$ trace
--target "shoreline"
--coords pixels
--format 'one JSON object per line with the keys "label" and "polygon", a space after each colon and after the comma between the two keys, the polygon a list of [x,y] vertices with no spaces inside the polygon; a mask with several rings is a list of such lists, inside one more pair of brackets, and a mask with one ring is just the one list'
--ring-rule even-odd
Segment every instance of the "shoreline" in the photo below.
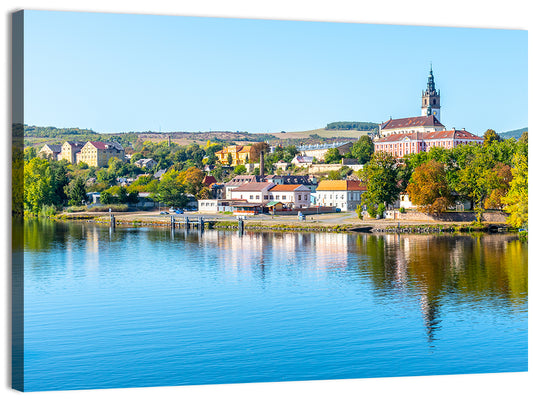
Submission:
{"label": "shoreline", "polygon": [[[248,216],[244,221],[244,230],[265,231],[292,231],[327,232],[394,233],[426,234],[443,233],[496,232],[514,233],[518,231],[505,223],[484,222],[480,224],[469,222],[458,222],[415,220],[367,219],[361,220],[350,213],[338,213],[336,214],[326,214],[310,217],[305,221],[299,221],[295,216],[280,216],[262,215]],[[115,226],[134,226],[171,228],[171,216],[175,216],[175,225],[185,225],[185,217],[189,218],[192,224],[191,228],[200,229],[193,224],[201,217],[205,219],[205,229],[228,230],[239,230],[239,223],[234,215],[206,214],[192,213],[184,215],[161,215],[157,212],[113,212]],[[103,224],[110,224],[110,213],[81,212],[79,213],[63,213],[50,218],[52,220],[81,222]]]}

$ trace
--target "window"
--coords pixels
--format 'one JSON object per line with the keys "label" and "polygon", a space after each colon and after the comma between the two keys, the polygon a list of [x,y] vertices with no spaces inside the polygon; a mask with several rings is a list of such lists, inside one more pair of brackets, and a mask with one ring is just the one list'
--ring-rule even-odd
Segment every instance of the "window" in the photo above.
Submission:
{"label": "window", "polygon": [[298,195],[298,200],[301,200],[301,195]]}
{"label": "window", "polygon": [[286,200],[286,195],[283,195],[282,198],[282,200]]}
{"label": "window", "polygon": [[250,195],[250,199],[253,199],[253,195]]}
{"label": "window", "polygon": [[266,194],[264,197],[264,200],[268,200],[269,198],[268,194],[267,196]]}
{"label": "window", "polygon": [[256,195],[256,199],[260,200],[258,199],[260,199],[260,195]]}
{"label": "window", "polygon": [[275,199],[278,200],[279,200],[279,195],[276,195]]}

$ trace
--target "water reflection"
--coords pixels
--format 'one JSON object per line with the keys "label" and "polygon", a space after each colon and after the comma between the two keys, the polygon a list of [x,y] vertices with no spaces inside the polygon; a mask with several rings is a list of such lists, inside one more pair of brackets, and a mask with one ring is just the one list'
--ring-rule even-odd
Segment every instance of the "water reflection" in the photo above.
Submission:
{"label": "water reflection", "polygon": [[[154,262],[160,262],[177,257],[190,260],[188,267],[218,275],[223,274],[237,283],[247,278],[257,282],[263,290],[278,282],[281,276],[296,286],[304,281],[325,281],[332,287],[356,287],[362,281],[371,288],[377,300],[386,305],[393,301],[416,301],[425,327],[428,341],[434,341],[442,319],[443,305],[449,309],[466,305],[471,308],[492,308],[500,312],[522,311],[527,302],[527,244],[520,242],[515,235],[380,235],[253,232],[247,231],[241,235],[234,232],[207,230],[203,231],[157,228],[111,228],[92,224],[29,221],[24,230],[24,250],[33,252],[64,251],[62,263],[53,266],[66,269],[65,275],[71,275],[75,256],[82,254],[86,267],[85,274],[95,276],[103,262],[111,264],[119,259],[135,256],[136,251],[145,251],[148,245],[156,246],[155,250],[161,257]],[[41,278],[55,271],[51,268],[38,272]]]}

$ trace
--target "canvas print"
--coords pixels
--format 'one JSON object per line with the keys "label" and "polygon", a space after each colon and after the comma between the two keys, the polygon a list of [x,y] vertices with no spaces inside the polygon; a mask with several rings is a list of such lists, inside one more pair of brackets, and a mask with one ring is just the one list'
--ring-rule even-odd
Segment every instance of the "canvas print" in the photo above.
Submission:
{"label": "canvas print", "polygon": [[13,233],[12,388],[23,391],[44,391],[512,372],[527,372],[528,228],[527,31],[507,30],[44,11],[24,10],[13,14]]}

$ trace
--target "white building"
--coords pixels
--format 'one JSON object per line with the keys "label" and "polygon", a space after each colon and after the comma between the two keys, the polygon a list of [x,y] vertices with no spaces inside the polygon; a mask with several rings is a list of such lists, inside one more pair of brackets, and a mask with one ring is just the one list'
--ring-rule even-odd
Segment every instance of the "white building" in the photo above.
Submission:
{"label": "white building", "polygon": [[307,208],[310,206],[311,196],[311,189],[303,185],[293,184],[295,185],[287,184],[281,184],[273,187],[268,190],[268,201],[278,201],[294,209]]}
{"label": "white building", "polygon": [[232,200],[245,200],[251,203],[265,203],[269,201],[269,189],[275,186],[275,184],[270,182],[254,182],[244,184],[239,187],[235,188],[230,192]]}
{"label": "white building", "polygon": [[337,207],[343,211],[353,211],[361,202],[361,195],[366,192],[366,188],[360,181],[350,180],[323,180],[318,185],[315,196],[317,206]]}

